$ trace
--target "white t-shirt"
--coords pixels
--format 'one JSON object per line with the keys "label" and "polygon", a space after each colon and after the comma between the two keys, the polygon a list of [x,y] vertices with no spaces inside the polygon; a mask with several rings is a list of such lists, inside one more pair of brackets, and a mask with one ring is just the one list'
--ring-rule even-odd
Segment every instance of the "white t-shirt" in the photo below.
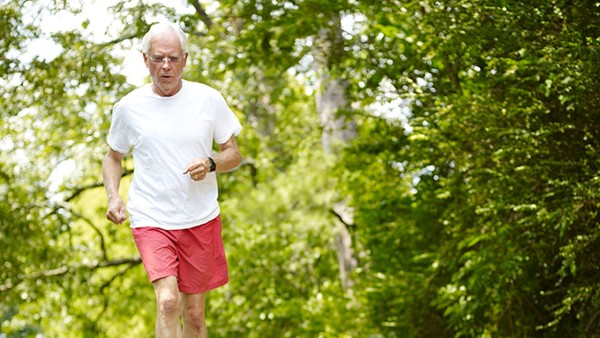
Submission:
{"label": "white t-shirt", "polygon": [[217,178],[214,172],[208,174],[204,180],[194,182],[188,174],[183,174],[187,165],[195,158],[211,156],[213,143],[224,144],[231,136],[240,134],[242,126],[219,92],[208,86],[194,82],[184,81],[181,90],[173,96],[163,97],[155,94],[150,84],[144,86],[133,91],[121,99],[113,108],[112,122],[108,137],[108,144],[115,151],[125,154],[132,149],[135,169],[133,181],[130,187],[127,204],[130,215],[131,227],[153,226],[169,230],[190,228],[208,222],[219,214]]}

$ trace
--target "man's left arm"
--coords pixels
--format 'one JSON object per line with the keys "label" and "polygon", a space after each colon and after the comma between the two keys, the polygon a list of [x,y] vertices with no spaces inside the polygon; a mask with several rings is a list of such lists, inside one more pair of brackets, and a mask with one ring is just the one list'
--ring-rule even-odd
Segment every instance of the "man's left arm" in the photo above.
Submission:
{"label": "man's left arm", "polygon": [[[236,140],[235,135],[232,135],[225,143],[219,144],[220,152],[212,156],[212,158],[215,163],[215,172],[224,172],[229,171],[237,167],[241,162],[241,155]],[[199,158],[195,159],[184,169],[183,174],[189,175],[192,180],[197,181],[203,180],[210,171],[211,165],[209,158],[205,157],[206,158]]]}
{"label": "man's left arm", "polygon": [[236,140],[235,135],[232,135],[225,143],[219,144],[220,152],[212,157],[216,165],[216,172],[224,172],[232,170],[236,168],[241,162],[241,156]]}

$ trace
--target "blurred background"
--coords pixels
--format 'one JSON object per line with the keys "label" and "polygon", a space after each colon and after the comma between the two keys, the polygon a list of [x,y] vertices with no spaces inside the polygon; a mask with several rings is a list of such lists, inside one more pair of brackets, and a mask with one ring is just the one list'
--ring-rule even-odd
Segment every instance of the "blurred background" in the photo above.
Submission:
{"label": "blurred background", "polygon": [[[374,0],[206,0],[152,1],[0,0],[0,285],[0,337],[152,337],[155,312],[154,293],[142,267],[127,225],[114,225],[105,219],[106,199],[101,180],[101,160],[107,149],[106,139],[113,104],[130,90],[149,81],[139,48],[141,38],[153,22],[174,21],[189,35],[189,57],[184,78],[205,83],[221,91],[245,128],[237,140],[245,159],[237,170],[218,176],[231,283],[209,294],[207,318],[211,337],[587,337],[600,336],[600,157],[600,2],[593,0],[514,1],[498,0]],[[125,197],[133,169],[131,157],[126,158],[121,194]]]}

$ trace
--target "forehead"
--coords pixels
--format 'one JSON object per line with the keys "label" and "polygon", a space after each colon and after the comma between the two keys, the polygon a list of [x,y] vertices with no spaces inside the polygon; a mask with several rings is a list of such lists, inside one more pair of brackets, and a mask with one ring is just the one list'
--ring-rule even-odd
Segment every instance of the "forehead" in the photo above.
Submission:
{"label": "forehead", "polygon": [[176,55],[182,55],[181,43],[177,36],[175,32],[168,31],[164,31],[157,34],[150,40],[150,54]]}

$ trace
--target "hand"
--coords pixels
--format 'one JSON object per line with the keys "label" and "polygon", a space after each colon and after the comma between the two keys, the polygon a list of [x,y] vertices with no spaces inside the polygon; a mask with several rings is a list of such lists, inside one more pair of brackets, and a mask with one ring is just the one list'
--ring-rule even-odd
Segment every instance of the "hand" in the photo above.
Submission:
{"label": "hand", "polygon": [[197,158],[192,161],[185,169],[182,174],[188,174],[192,180],[197,181],[203,180],[210,171],[210,163],[208,158]]}
{"label": "hand", "polygon": [[123,224],[127,217],[126,216],[125,205],[123,201],[119,198],[115,198],[108,201],[108,207],[106,215],[107,219],[116,224]]}

